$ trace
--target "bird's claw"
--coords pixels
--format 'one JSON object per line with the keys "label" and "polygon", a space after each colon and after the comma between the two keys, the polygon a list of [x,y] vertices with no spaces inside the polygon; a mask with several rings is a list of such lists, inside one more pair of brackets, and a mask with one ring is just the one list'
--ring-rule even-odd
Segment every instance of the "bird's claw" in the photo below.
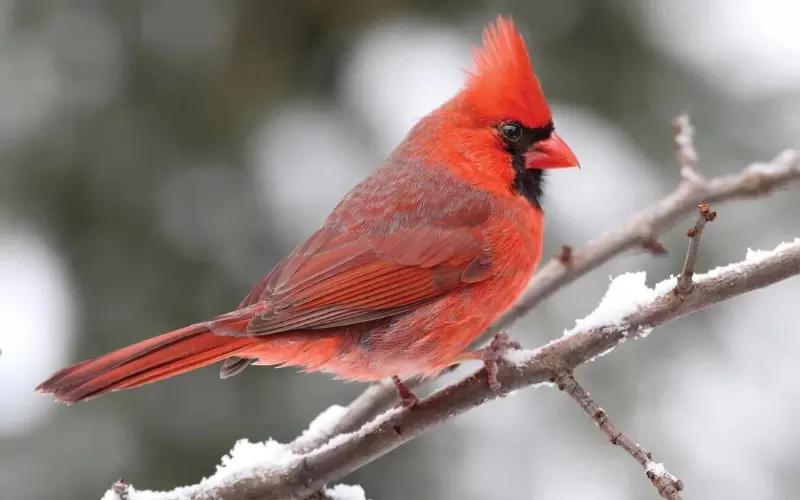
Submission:
{"label": "bird's claw", "polygon": [[398,376],[392,376],[392,380],[394,383],[401,401],[403,408],[411,408],[417,405],[419,401],[419,398],[402,382]]}
{"label": "bird's claw", "polygon": [[496,392],[501,388],[501,384],[497,378],[498,370],[498,362],[502,360],[502,355],[507,351],[511,349],[521,349],[521,343],[511,340],[505,332],[500,332],[495,335],[489,344],[480,350],[481,357],[487,372],[488,384],[491,389]]}

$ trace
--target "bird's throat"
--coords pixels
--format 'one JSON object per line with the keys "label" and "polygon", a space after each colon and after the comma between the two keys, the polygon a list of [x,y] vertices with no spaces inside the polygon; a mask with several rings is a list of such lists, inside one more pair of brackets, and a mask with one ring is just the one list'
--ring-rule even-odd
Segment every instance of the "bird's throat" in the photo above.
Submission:
{"label": "bird's throat", "polygon": [[541,200],[542,200],[545,171],[538,169],[528,169],[525,165],[525,158],[523,154],[517,154],[513,156],[512,164],[515,174],[512,189],[531,203],[537,209],[542,210]]}

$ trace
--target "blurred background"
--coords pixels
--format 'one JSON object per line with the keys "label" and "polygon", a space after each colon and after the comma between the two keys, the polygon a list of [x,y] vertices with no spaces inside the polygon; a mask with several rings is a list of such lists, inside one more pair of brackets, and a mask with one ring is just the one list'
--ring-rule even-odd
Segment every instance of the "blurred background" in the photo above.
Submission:
{"label": "blurred background", "polygon": [[[562,243],[580,245],[673,188],[678,179],[670,130],[670,119],[684,109],[693,114],[702,169],[708,175],[727,173],[800,144],[800,3],[787,0],[610,0],[465,0],[243,1],[169,0],[139,2],[0,0],[0,318],[0,496],[5,500],[98,498],[120,476],[141,488],[167,489],[208,476],[238,438],[292,440],[316,414],[335,403],[345,404],[364,387],[274,368],[251,368],[236,378],[220,381],[216,366],[143,388],[66,408],[32,392],[34,386],[63,366],[232,309],[263,274],[310,234],[348,189],[380,163],[416,121],[459,89],[482,27],[499,13],[511,14],[526,39],[561,134],[581,158],[583,169],[552,174],[547,195],[546,255],[553,255]],[[800,281],[792,280],[697,314],[580,369],[579,377],[616,422],[686,482],[687,498],[790,498],[800,469],[799,386]],[[361,484],[371,499],[637,499],[657,496],[639,468],[620,450],[610,446],[575,404],[555,390],[530,389],[466,414],[351,475],[344,482]],[[663,239],[669,258],[633,255],[613,261],[547,301],[511,331],[530,348],[550,340],[595,308],[613,274],[646,269],[650,285],[680,270],[689,218]],[[799,234],[797,191],[765,200],[714,207],[721,215],[704,237],[699,270],[742,259],[748,247],[768,249]]]}

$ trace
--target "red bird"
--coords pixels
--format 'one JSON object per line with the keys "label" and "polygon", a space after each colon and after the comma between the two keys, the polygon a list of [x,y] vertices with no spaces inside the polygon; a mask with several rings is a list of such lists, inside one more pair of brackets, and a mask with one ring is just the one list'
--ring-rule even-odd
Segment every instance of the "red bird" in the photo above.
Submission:
{"label": "red bird", "polygon": [[345,196],[317,231],[261,280],[233,312],[149,339],[58,371],[36,389],[68,403],[90,399],[108,392],[140,386],[224,360],[221,377],[236,375],[250,364],[300,366],[306,371],[325,371],[350,380],[369,381],[392,377],[407,404],[414,398],[402,385],[399,377],[432,376],[451,365],[468,360],[496,361],[497,352],[465,350],[469,344],[515,301],[528,282],[541,256],[543,221],[541,201],[544,170],[579,165],[575,155],[555,132],[550,109],[531,66],[524,41],[510,21],[501,17],[484,31],[482,48],[474,52],[475,69],[460,92],[416,124],[383,164]]}

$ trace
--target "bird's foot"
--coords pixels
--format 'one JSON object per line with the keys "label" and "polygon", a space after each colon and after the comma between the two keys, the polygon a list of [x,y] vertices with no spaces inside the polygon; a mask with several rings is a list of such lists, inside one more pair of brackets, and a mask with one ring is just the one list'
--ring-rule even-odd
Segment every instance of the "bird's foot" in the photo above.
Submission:
{"label": "bird's foot", "polygon": [[505,332],[500,332],[495,335],[489,344],[478,351],[486,369],[489,387],[494,391],[498,391],[502,385],[497,378],[498,370],[498,362],[502,360],[502,355],[507,351],[511,349],[521,349],[521,343],[511,340]]}
{"label": "bird's foot", "polygon": [[392,380],[395,385],[404,408],[411,408],[417,405],[419,401],[419,399],[401,380],[398,376],[392,376]]}

